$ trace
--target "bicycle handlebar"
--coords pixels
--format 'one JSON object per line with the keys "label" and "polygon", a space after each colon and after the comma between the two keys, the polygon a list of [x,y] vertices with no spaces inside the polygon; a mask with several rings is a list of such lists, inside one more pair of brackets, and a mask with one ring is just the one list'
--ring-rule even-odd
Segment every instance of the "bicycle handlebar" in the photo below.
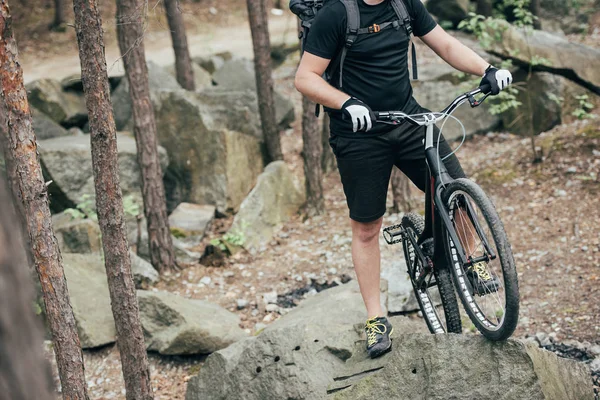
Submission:
{"label": "bicycle handlebar", "polygon": [[[403,120],[405,120],[414,125],[419,125],[421,126],[438,122],[450,114],[459,106],[468,100],[472,108],[480,106],[490,94],[491,90],[490,86],[486,84],[469,92],[467,92],[459,96],[450,103],[445,109],[440,112],[434,112],[415,115],[409,115],[400,111],[384,111],[374,112],[377,122],[386,122],[397,123]],[[473,96],[482,93],[485,95],[478,100]]]}

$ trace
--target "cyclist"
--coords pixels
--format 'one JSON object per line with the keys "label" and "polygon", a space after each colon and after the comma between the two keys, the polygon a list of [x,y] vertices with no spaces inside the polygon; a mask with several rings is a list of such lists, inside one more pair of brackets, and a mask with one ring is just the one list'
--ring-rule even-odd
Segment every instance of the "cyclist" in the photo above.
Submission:
{"label": "cyclist", "polygon": [[[383,314],[380,302],[380,252],[378,238],[386,208],[386,196],[392,169],[395,164],[423,192],[426,185],[426,164],[423,148],[424,129],[413,126],[406,122],[396,127],[382,124],[375,125],[372,110],[401,110],[408,114],[427,112],[413,99],[409,75],[407,58],[409,39],[402,29],[372,29],[373,33],[360,36],[348,51],[343,66],[343,90],[337,89],[322,78],[328,66],[344,45],[346,38],[346,9],[340,1],[329,1],[318,13],[313,23],[295,79],[296,88],[310,99],[324,106],[331,116],[331,130],[330,143],[336,158],[348,206],[352,233],[352,258],[368,317],[365,327],[367,338],[367,351],[370,357],[380,356],[391,348],[392,326]],[[412,21],[412,32],[450,65],[463,72],[482,76],[482,84],[489,84],[494,95],[512,83],[511,72],[493,67],[473,51],[445,32],[433,19],[420,0],[404,0]],[[361,29],[394,21],[397,17],[390,0],[357,0]],[[494,286],[495,277],[480,272],[486,268],[473,268],[469,275],[474,286],[483,285]],[[456,156],[451,156],[444,162],[452,178],[466,177]],[[439,145],[442,158],[450,153],[451,149],[442,136]],[[338,82],[337,71],[330,82]]]}

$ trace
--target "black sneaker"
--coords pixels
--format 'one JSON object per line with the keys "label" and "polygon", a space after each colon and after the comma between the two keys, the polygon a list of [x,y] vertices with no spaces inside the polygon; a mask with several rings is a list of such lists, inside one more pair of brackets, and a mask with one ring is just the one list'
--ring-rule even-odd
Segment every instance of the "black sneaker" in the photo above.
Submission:
{"label": "black sneaker", "polygon": [[479,262],[467,268],[466,274],[473,288],[475,294],[482,296],[492,293],[497,291],[500,286],[500,282],[497,277],[489,272],[487,268],[487,263],[483,262]]}
{"label": "black sneaker", "polygon": [[389,321],[384,317],[378,317],[376,316],[366,321],[365,330],[367,338],[367,345],[366,347],[368,355],[372,358],[380,357],[391,349],[392,343],[390,336],[393,332],[393,328]]}

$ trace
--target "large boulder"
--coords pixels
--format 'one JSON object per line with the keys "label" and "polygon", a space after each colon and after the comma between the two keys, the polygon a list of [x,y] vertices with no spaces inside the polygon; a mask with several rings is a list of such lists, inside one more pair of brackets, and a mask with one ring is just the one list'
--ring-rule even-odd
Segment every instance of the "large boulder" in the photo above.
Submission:
{"label": "large boulder", "polygon": [[[212,86],[212,78],[210,73],[195,63],[192,63],[193,75],[194,73],[195,90],[202,90]],[[174,77],[176,77],[175,65],[172,65],[168,67],[165,69]]]}
{"label": "large boulder", "polygon": [[209,73],[212,74],[217,70],[223,66],[225,62],[232,59],[232,55],[229,51],[207,56],[198,56],[193,58],[192,61],[198,65]]}
{"label": "large boulder", "polygon": [[334,400],[353,399],[371,399],[374,392],[384,398],[405,399],[497,399],[525,400],[541,399],[593,399],[593,394],[589,370],[585,364],[561,358],[531,343],[527,344],[512,340],[501,342],[491,342],[480,336],[446,335],[403,335],[395,338],[393,351],[387,356],[372,361],[359,353],[347,362],[344,369],[338,372],[328,390]]}
{"label": "large boulder", "polygon": [[[460,94],[464,92],[464,89],[448,80],[434,80],[430,81],[417,81],[413,82],[414,96],[418,103],[433,111],[440,111],[446,107]],[[477,108],[472,108],[467,105],[463,105],[454,111],[453,116],[457,118],[463,123],[467,137],[480,133],[486,133],[495,129],[500,123],[500,117],[490,114],[485,105]],[[456,121],[449,119],[445,125],[443,131],[444,137],[448,140],[458,139],[462,137],[462,129]]]}
{"label": "large boulder", "polygon": [[[213,81],[217,86],[228,90],[241,91],[249,90],[256,94],[256,80],[253,61],[240,58],[234,58],[222,64],[224,65],[213,74]],[[285,96],[275,90],[274,95],[276,122],[283,128],[287,127],[295,119],[293,103]]]}
{"label": "large boulder", "polygon": [[205,232],[210,226],[214,218],[216,210],[214,206],[208,205],[202,205],[187,203],[181,203],[171,214],[169,217],[169,224],[172,232],[176,232],[176,236],[183,238],[198,238],[200,241],[204,236]]}
{"label": "large boulder", "polygon": [[494,43],[490,51],[504,58],[509,58],[526,65],[531,64],[532,55],[547,60],[549,64],[536,67],[561,75],[585,85],[596,94],[600,94],[600,69],[598,65],[600,61],[600,49],[594,48],[569,41],[563,37],[539,30],[525,30],[516,28],[507,23],[502,25],[501,40]]}
{"label": "large boulder", "polygon": [[587,95],[590,102],[600,106],[600,98],[581,86],[561,76],[545,72],[539,72],[533,73],[529,81],[525,81],[527,73],[515,74],[515,80],[522,83],[526,83],[526,89],[518,92],[517,99],[522,104],[517,108],[513,108],[501,114],[504,127],[509,131],[516,134],[527,136],[531,134],[530,130],[532,127],[535,135],[549,130],[558,124],[571,122],[575,117],[571,114],[580,106],[576,96]]}
{"label": "large boulder", "polygon": [[239,326],[239,317],[217,305],[205,301],[188,299],[166,292],[160,292],[138,291],[138,300],[140,308],[140,315],[145,336],[146,345],[149,350],[168,355],[208,354],[224,348],[246,337],[245,333]]}
{"label": "large boulder", "polygon": [[[366,316],[357,283],[353,282],[342,286],[326,290],[305,301],[266,328],[257,336],[245,339],[209,356],[199,375],[189,381],[185,400],[207,399],[313,399],[324,398],[327,387],[332,382],[335,371],[340,370],[356,349],[355,342],[361,341],[362,329]],[[421,323],[416,325],[404,317],[394,317],[393,322],[397,332],[423,332],[425,325]]]}
{"label": "large boulder", "polygon": [[[248,103],[244,103],[244,92],[231,92],[227,95],[214,97],[204,93],[177,91],[162,91],[157,97],[155,104],[155,113],[160,144],[167,150],[170,162],[165,179],[170,210],[181,202],[215,205],[220,212],[230,209],[236,210],[255,183],[264,166],[262,144],[261,139],[257,138],[258,122],[257,116]],[[217,98],[224,102],[215,105]]]}
{"label": "large boulder", "polygon": [[[83,136],[71,136],[39,141],[38,144],[45,180],[54,182],[48,187],[53,196],[51,206],[54,211],[61,211],[65,208],[71,208],[75,204],[79,204],[86,196],[93,200],[95,194],[91,156],[91,148],[89,135]],[[130,195],[138,205],[142,205],[140,169],[137,160],[136,143],[133,137],[120,132],[117,136],[119,155],[120,182],[124,197]],[[168,158],[165,150],[159,147],[159,156],[163,170],[167,166]]]}
{"label": "large boulder", "polygon": [[[129,93],[129,84],[127,78],[123,77],[120,83],[116,88],[111,95],[111,99],[115,123],[118,130],[132,130],[133,122],[132,106]],[[147,61],[149,90],[152,97],[157,92],[163,90],[180,90],[181,88],[174,76],[164,68],[151,61]]]}
{"label": "large boulder", "polygon": [[62,253],[75,253],[79,254],[88,253],[93,253],[102,251],[102,247],[101,234],[99,226],[96,222],[89,219],[76,218],[67,213],[53,214],[52,222],[55,235]]}
{"label": "large boulder", "polygon": [[134,281],[136,288],[146,288],[150,285],[157,283],[160,279],[159,274],[149,262],[140,257],[132,251],[130,249],[131,269]]}
{"label": "large boulder", "polygon": [[73,92],[64,92],[59,81],[51,79],[41,79],[33,82],[26,85],[29,103],[34,107],[45,114],[57,123],[69,126],[83,126],[87,120],[87,112],[83,97]]}
{"label": "large boulder", "polygon": [[67,281],[71,305],[75,316],[80,340],[82,348],[93,348],[115,342],[116,333],[112,311],[106,275],[100,254],[72,254],[64,253],[63,258],[63,265]]}
{"label": "large boulder", "polygon": [[469,11],[469,0],[427,0],[426,5],[428,11],[437,17],[439,21],[446,21],[451,22],[453,26],[457,26],[459,22],[466,18]]}
{"label": "large boulder", "polygon": [[42,140],[65,136],[69,136],[70,134],[67,130],[45,114],[35,108],[31,107],[32,124],[34,132],[36,136],[37,140]]}
{"label": "large boulder", "polygon": [[305,200],[304,192],[297,189],[293,180],[293,176],[284,161],[277,161],[269,164],[264,171],[258,178],[257,184],[242,203],[229,232],[242,238],[244,247],[251,252],[256,252],[262,246],[268,243],[277,229],[292,216],[296,213]]}

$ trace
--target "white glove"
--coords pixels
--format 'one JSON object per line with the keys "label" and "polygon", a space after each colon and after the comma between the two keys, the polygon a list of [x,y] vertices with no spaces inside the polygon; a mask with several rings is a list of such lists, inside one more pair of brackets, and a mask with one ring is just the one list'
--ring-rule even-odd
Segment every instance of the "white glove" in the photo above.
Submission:
{"label": "white glove", "polygon": [[500,70],[490,65],[486,70],[482,80],[479,87],[485,86],[489,86],[492,95],[496,95],[502,90],[503,90],[511,84],[513,79],[510,71],[504,69]]}
{"label": "white glove", "polygon": [[368,132],[372,128],[375,115],[368,105],[353,97],[351,97],[343,104],[341,109],[345,116],[351,119],[353,126],[353,132],[362,131]]}

